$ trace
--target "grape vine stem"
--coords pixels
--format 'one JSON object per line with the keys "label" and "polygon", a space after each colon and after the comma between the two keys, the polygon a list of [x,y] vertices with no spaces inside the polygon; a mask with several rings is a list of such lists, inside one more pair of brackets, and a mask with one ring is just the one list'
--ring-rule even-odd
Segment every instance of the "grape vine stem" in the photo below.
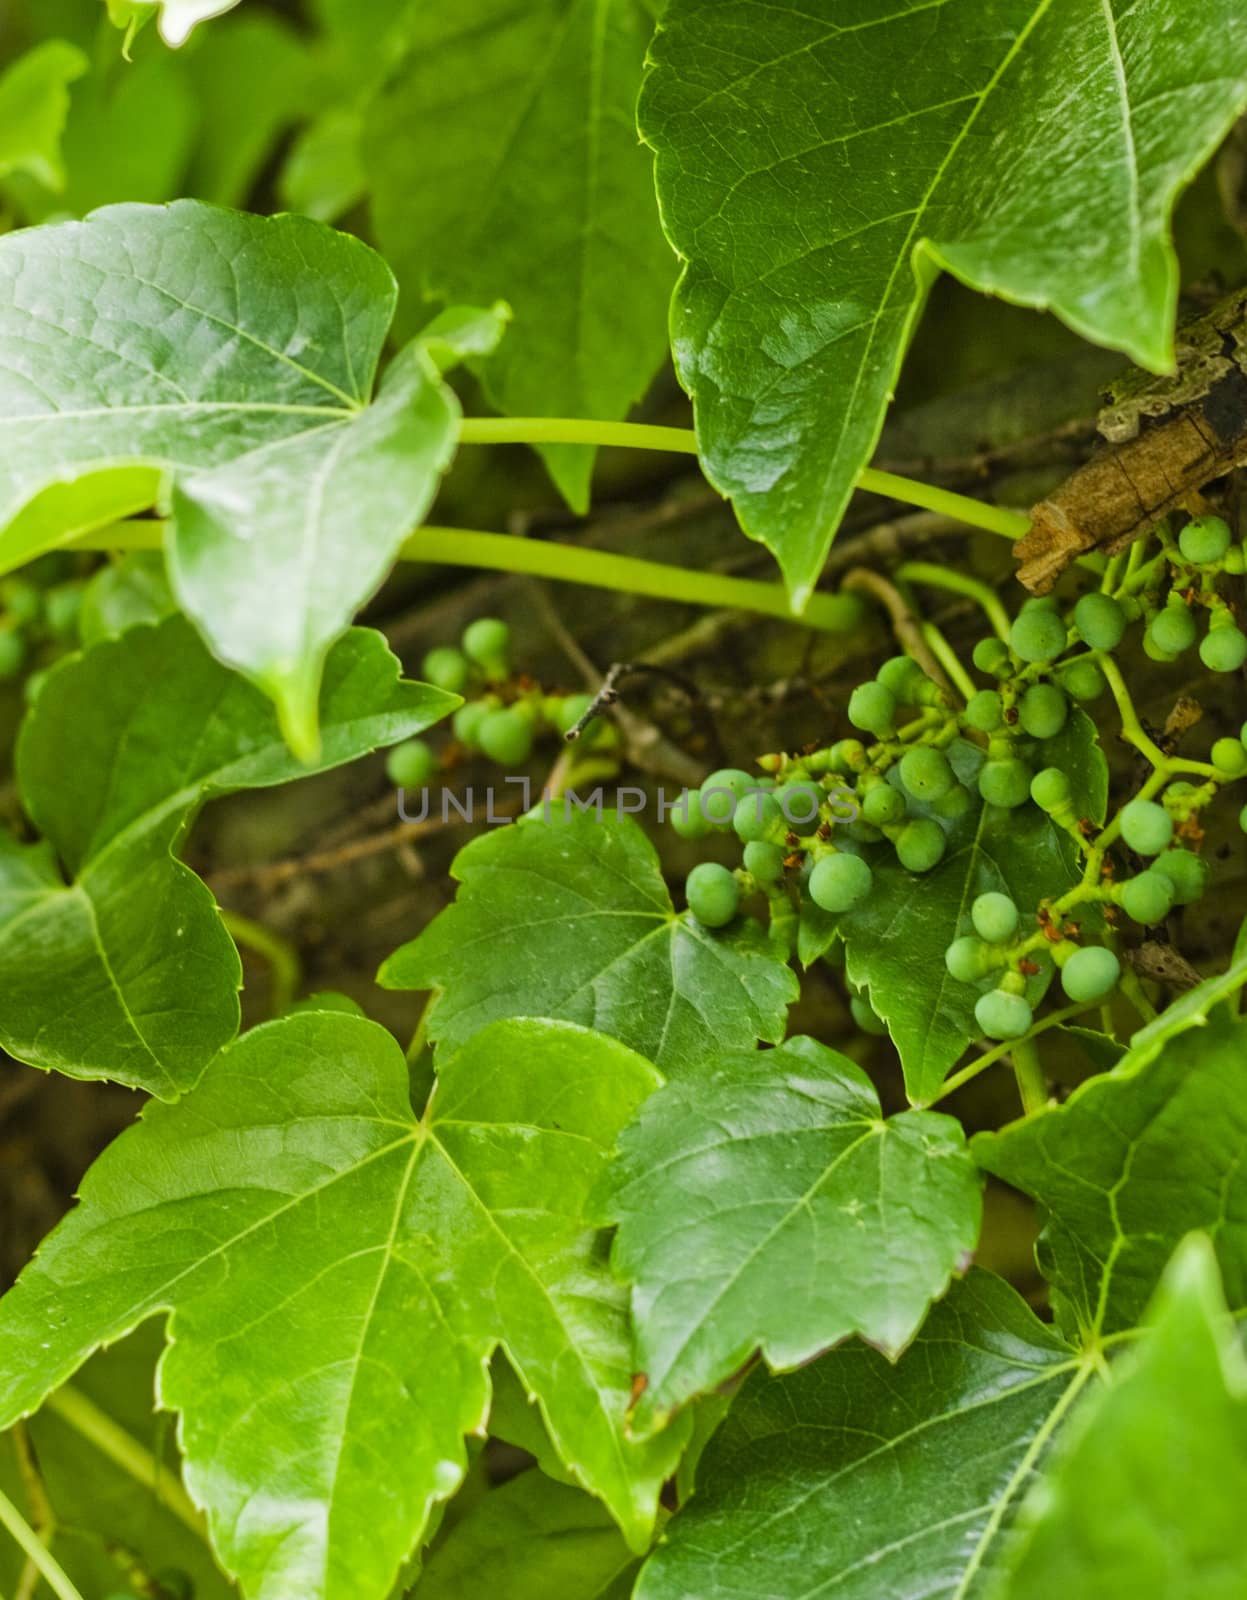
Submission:
{"label": "grape vine stem", "polygon": [[38,1537],[18,1508],[4,1493],[0,1490],[0,1525],[4,1526],[59,1600],[83,1600],[83,1596],[51,1552]]}
{"label": "grape vine stem", "polygon": [[[493,418],[464,418],[460,426],[461,444],[576,444],[658,450],[698,456],[695,431],[683,428],[587,419],[497,417]],[[858,488],[955,518],[964,523],[1012,540],[1022,538],[1030,528],[1029,516],[893,473],[863,467],[855,479]]]}

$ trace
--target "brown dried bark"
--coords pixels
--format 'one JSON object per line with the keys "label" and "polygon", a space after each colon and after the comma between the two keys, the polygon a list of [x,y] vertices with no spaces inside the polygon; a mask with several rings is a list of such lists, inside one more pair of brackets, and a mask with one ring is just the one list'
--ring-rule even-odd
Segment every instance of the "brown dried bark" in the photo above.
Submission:
{"label": "brown dried bark", "polygon": [[1144,533],[1161,517],[1192,502],[1206,484],[1247,461],[1247,290],[1238,290],[1178,332],[1178,373],[1169,376],[1131,375],[1116,386],[1096,425],[1106,442],[1097,454],[1032,511],[1032,528],[1014,547],[1021,582],[1035,594],[1047,593],[1074,558],[1095,549],[1111,555]]}

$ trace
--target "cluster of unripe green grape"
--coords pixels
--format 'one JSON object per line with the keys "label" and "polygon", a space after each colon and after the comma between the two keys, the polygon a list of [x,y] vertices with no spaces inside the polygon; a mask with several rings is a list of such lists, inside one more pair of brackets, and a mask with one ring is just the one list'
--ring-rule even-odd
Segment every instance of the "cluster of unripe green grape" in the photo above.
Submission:
{"label": "cluster of unripe green grape", "polygon": [[45,662],[76,643],[77,624],[83,596],[84,580],[73,578],[43,586],[23,576],[13,576],[0,581],[0,682],[10,682],[26,674],[25,685],[28,698],[33,699],[42,680],[43,672],[28,670],[37,659]]}
{"label": "cluster of unripe green grape", "polygon": [[[1074,783],[1049,742],[1062,733],[1074,704],[1094,702],[1109,689],[1109,659],[1133,622],[1143,623],[1145,650],[1155,659],[1171,659],[1196,642],[1200,612],[1208,616],[1199,654],[1206,669],[1225,674],[1247,663],[1247,640],[1215,583],[1219,573],[1242,574],[1247,562],[1220,517],[1201,517],[1185,525],[1176,541],[1162,531],[1160,555],[1115,589],[1083,595],[1066,615],[1054,598],[1026,600],[1005,636],[982,639],[973,650],[973,665],[993,682],[971,694],[962,708],[908,656],[895,657],[850,696],[847,718],[871,743],[850,737],[818,752],[762,758],[763,778],[730,768],[714,773],[670,820],[688,838],[731,829],[745,845],[741,870],[703,862],[688,875],[687,898],[692,915],[711,928],[731,922],[744,895],[759,888],[769,895],[773,921],[784,916],[782,892],[789,883],[829,914],[850,913],[871,894],[878,844],[887,843],[904,869],[921,875],[941,862],[950,826],[978,799],[1005,812],[1033,802],[1074,841],[1088,864],[1085,882],[1060,901],[1023,912],[1004,892],[980,894],[970,909],[973,932],[957,937],[946,952],[947,971],[957,981],[985,988],[974,1008],[983,1033],[998,1041],[1019,1038],[1034,1024],[1027,987],[1055,963],[1068,1001],[1088,1005],[1107,999],[1122,978],[1121,962],[1107,943],[1081,943],[1088,929],[1116,923],[1121,913],[1147,928],[1204,894],[1210,874],[1206,861],[1186,845],[1200,837],[1197,814],[1225,784],[1247,775],[1247,733],[1215,741],[1198,784],[1164,774],[1121,809],[1101,850],[1095,826],[1076,809]],[[1148,865],[1120,879],[1107,848],[1117,838]],[[965,759],[967,741],[981,752]]]}
{"label": "cluster of unripe green grape", "polygon": [[[489,617],[474,620],[463,632],[459,647],[444,646],[431,649],[423,659],[421,673],[423,680],[448,692],[468,696],[453,715],[452,728],[455,740],[465,751],[478,752],[503,767],[518,767],[528,760],[539,733],[550,729],[563,736],[581,720],[593,701],[588,694],[548,695],[526,678],[513,675],[510,630],[503,620]],[[392,784],[405,789],[419,789],[429,782],[440,766],[438,755],[425,740],[416,738],[393,747],[387,757],[387,774]],[[613,726],[597,719],[586,728],[579,747],[602,749],[616,738]]]}

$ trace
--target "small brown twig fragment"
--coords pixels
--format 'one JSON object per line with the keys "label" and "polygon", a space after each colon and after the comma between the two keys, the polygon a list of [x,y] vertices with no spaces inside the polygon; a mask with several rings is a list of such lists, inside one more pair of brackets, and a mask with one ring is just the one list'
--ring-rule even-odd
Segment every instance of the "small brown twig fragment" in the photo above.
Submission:
{"label": "small brown twig fragment", "polygon": [[1035,594],[1047,593],[1075,557],[1096,549],[1112,555],[1149,530],[1163,515],[1191,504],[1205,484],[1247,461],[1247,290],[1239,290],[1178,331],[1175,375],[1128,374],[1114,389],[1096,424],[1107,445],[1031,511],[1032,528],[1014,547],[1020,581]]}
{"label": "small brown twig fragment", "polygon": [[927,643],[922,631],[922,622],[897,588],[881,574],[862,567],[854,567],[844,575],[840,586],[843,590],[869,594],[883,605],[888,614],[895,636],[905,652],[915,659],[929,678],[951,693],[952,687],[940,664]]}

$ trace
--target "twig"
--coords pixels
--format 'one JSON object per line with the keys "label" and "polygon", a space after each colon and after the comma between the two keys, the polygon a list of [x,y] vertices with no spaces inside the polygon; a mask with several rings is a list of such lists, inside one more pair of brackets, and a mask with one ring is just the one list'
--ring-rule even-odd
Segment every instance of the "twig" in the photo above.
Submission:
{"label": "twig", "polygon": [[889,616],[895,636],[905,652],[915,659],[931,679],[946,689],[951,690],[951,683],[923,635],[922,619],[916,614],[896,587],[880,574],[861,567],[855,567],[845,574],[840,587],[849,591],[869,594],[883,605]]}

